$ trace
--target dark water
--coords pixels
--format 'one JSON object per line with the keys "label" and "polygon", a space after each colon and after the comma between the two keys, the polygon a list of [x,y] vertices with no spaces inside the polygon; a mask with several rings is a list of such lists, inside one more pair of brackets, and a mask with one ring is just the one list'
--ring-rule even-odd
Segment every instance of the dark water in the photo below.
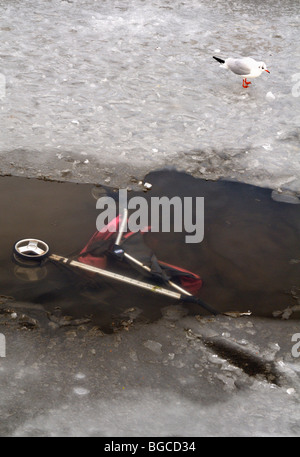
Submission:
{"label": "dark water", "polygon": [[[149,199],[154,196],[205,197],[205,239],[199,244],[185,244],[186,233],[150,233],[144,238],[160,260],[180,266],[201,275],[204,283],[198,296],[219,311],[250,311],[255,315],[271,317],[273,312],[297,304],[296,297],[300,295],[300,206],[272,201],[270,190],[231,182],[215,182],[196,179],[186,174],[172,171],[160,171],[149,174],[145,179],[153,185],[151,191],[144,193],[129,192],[129,197],[139,195]],[[50,263],[38,269],[30,269],[17,266],[12,260],[12,247],[18,239],[34,237],[47,241],[53,253],[67,256],[82,248],[96,229],[96,219],[99,213],[92,192],[95,186],[84,184],[62,183],[20,178],[2,177],[0,183],[1,236],[0,241],[0,294],[12,296],[17,300],[40,304],[50,311],[59,306],[63,312],[77,317],[92,316],[97,324],[106,328],[128,316],[128,309],[132,307],[140,320],[153,320],[160,316],[161,308],[176,303],[173,299],[162,297],[102,278],[94,282],[87,281],[85,275],[62,268]],[[117,264],[111,261],[108,268],[131,276],[133,272],[129,266]],[[191,313],[200,314],[203,310],[197,305],[184,305]]]}

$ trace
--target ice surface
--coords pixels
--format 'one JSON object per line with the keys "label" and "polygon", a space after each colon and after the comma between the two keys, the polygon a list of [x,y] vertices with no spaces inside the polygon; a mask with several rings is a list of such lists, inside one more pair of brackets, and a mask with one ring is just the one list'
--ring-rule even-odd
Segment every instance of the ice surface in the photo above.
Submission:
{"label": "ice surface", "polygon": [[[75,0],[71,2],[59,0],[0,1],[0,27],[1,37],[0,72],[6,85],[0,101],[0,132],[1,172],[88,181],[111,179],[111,184],[126,185],[131,176],[164,166],[172,165],[198,176],[213,178],[224,177],[258,185],[300,193],[299,106],[298,88],[300,71],[299,48],[299,30],[300,20],[298,0],[280,1],[245,1],[215,0],[210,2],[194,0],[114,1]],[[249,89],[243,89],[241,80],[237,76],[222,70],[212,57],[218,50],[220,56],[251,56],[265,61],[271,73],[254,80]]]}
{"label": "ice surface", "polygon": [[[287,321],[283,329],[281,320],[268,320],[246,316],[238,318],[186,316],[181,306],[171,306],[164,309],[163,317],[156,322],[147,325],[135,323],[128,331],[124,330],[108,335],[97,336],[89,325],[73,328],[72,333],[64,327],[59,332],[50,329],[42,311],[36,315],[41,328],[17,330],[18,323],[1,326],[7,337],[7,358],[0,361],[1,376],[0,380],[1,390],[0,407],[2,420],[0,424],[0,436],[89,436],[118,437],[138,436],[151,437],[242,436],[299,436],[300,413],[299,362],[291,355],[291,335],[300,328],[297,322]],[[231,348],[234,352],[219,354],[222,348]],[[275,383],[271,377],[272,372],[280,382]],[[248,374],[248,363],[254,371]],[[255,330],[254,335],[246,332],[251,329]],[[242,354],[248,355],[243,364]],[[209,341],[219,344],[208,346]],[[7,319],[2,314],[2,324]]]}

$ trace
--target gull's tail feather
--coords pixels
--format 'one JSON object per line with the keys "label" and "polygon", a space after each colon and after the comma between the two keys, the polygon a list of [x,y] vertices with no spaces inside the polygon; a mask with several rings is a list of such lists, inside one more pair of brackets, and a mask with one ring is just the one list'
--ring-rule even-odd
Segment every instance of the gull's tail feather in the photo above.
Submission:
{"label": "gull's tail feather", "polygon": [[225,63],[225,60],[222,59],[214,56],[212,57],[220,63],[223,64]]}

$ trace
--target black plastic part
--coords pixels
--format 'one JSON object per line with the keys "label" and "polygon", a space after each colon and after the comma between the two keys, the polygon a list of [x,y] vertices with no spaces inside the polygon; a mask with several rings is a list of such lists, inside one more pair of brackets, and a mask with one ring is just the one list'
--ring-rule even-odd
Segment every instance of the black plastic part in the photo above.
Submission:
{"label": "black plastic part", "polygon": [[114,245],[112,250],[112,254],[117,258],[120,260],[123,260],[124,256],[124,250],[118,245]]}
{"label": "black plastic part", "polygon": [[198,299],[195,297],[182,294],[181,296],[181,300],[188,303],[194,303],[199,305],[211,314],[216,315],[220,314],[220,313],[200,299]]}

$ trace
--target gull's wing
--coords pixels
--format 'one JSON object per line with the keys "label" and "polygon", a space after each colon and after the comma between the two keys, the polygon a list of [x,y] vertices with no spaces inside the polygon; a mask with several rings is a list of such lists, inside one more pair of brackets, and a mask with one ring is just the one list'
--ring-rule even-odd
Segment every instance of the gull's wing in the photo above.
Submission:
{"label": "gull's wing", "polygon": [[230,59],[226,59],[226,64],[229,69],[236,74],[241,75],[249,75],[251,72],[253,64],[253,59],[249,58],[240,59],[228,58]]}

